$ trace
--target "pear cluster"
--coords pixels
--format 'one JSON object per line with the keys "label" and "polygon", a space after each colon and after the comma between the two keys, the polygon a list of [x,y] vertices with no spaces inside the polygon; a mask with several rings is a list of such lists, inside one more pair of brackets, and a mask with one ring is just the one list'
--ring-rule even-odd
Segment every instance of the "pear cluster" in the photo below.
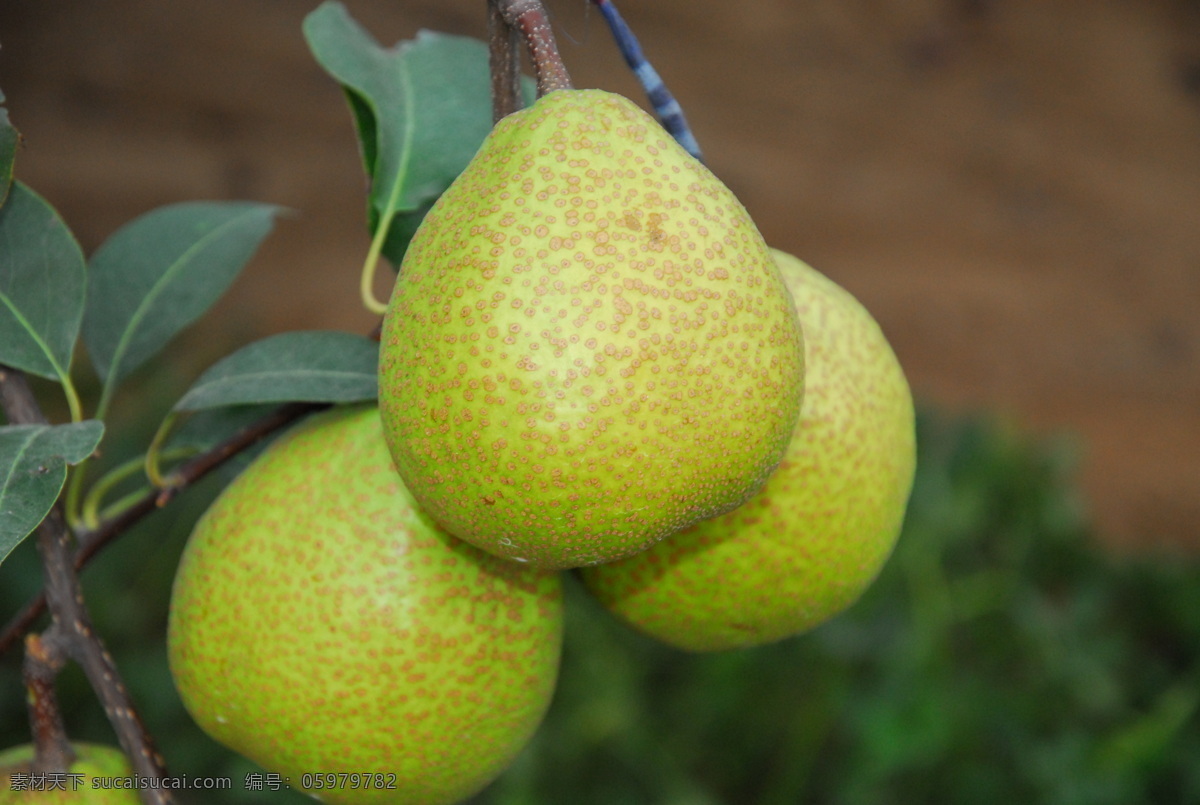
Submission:
{"label": "pear cluster", "polygon": [[[382,327],[378,405],[343,406],[312,418],[269,446],[224,492],[200,520],[184,552],[173,592],[168,639],[170,666],[185,706],[210,736],[330,803],[453,803],[480,790],[509,764],[538,727],[555,688],[563,626],[560,571],[575,568],[600,602],[633,627],[682,650],[707,651],[759,645],[808,630],[851,605],[878,573],[898,538],[915,469],[914,413],[904,373],[876,322],[850,294],[797,259],[769,248],[734,194],[630,101],[598,90],[558,90],[502,120],[420,225],[404,259]],[[355,787],[322,785],[324,772],[353,772],[370,779]]]}

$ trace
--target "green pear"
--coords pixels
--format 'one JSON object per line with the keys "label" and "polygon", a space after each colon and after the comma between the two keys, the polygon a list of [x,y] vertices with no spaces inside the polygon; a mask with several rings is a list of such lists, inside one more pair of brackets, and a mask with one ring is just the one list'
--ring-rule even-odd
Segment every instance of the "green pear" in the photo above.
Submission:
{"label": "green pear", "polygon": [[640,630],[676,647],[697,651],[726,649],[767,643],[807,630],[849,607],[871,583],[893,549],[903,522],[915,470],[915,423],[911,393],[899,363],[876,322],[851,294],[789,254],[774,252],[804,326],[807,374],[804,405],[784,461],[759,494],[736,510],[686,529],[633,558],[584,570],[585,583],[606,607]]}
{"label": "green pear", "polygon": [[[415,505],[391,464],[376,406],[354,406],[319,414],[277,440],[228,487],[199,520],[181,558],[170,605],[167,659],[183,702],[201,728],[217,741],[281,775],[291,787],[307,789],[317,800],[333,803],[451,803],[465,799],[501,773],[540,724],[555,685],[561,643],[562,605],[560,581],[556,576],[500,560],[446,534]],[[355,773],[330,787],[324,773]]]}
{"label": "green pear", "polygon": [[96,787],[96,778],[121,778],[127,782],[133,775],[126,756],[118,748],[87,743],[72,743],[76,758],[66,773],[35,779],[31,776],[30,767],[35,751],[32,745],[19,746],[0,752],[0,805],[18,805],[22,803],[56,803],[60,805],[139,805],[140,798],[136,789],[111,787],[102,781],[105,787]]}
{"label": "green pear", "polygon": [[782,458],[800,407],[803,379],[801,331],[789,297],[763,239],[736,197],[643,111],[621,96],[597,90],[558,90],[498,122],[466,169],[424,218],[404,258],[383,324],[380,366],[380,403],[388,442],[399,473],[422,507],[448,531],[496,555],[550,569],[589,565],[636,553],[680,528],[734,508],[759,489]]}

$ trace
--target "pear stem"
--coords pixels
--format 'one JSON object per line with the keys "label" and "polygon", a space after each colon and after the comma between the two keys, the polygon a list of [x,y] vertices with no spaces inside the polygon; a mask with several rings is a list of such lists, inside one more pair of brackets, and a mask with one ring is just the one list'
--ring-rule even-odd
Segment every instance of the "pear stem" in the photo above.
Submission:
{"label": "pear stem", "polygon": [[520,81],[520,32],[506,21],[498,6],[498,0],[488,0],[489,60],[493,106],[493,123],[497,122],[504,117],[522,108],[523,104]]}
{"label": "pear stem", "polygon": [[497,0],[499,13],[508,24],[519,31],[524,38],[533,64],[537,83],[537,96],[541,97],[553,91],[574,88],[558,49],[546,11],[541,0]]}

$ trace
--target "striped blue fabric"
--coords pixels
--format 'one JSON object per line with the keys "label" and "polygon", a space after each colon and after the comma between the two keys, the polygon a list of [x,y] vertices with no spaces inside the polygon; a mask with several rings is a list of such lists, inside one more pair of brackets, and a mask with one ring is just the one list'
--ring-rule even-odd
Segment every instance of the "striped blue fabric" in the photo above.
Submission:
{"label": "striped blue fabric", "polygon": [[659,74],[644,56],[637,38],[624,20],[611,0],[592,0],[602,13],[625,60],[638,79],[663,126],[686,151],[699,160],[703,160],[700,148],[686,120],[681,106],[670,92]]}

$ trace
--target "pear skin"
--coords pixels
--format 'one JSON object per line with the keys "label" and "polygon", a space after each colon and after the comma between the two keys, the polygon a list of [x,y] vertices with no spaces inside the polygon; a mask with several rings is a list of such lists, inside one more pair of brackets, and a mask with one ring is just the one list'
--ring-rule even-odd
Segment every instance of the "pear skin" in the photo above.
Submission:
{"label": "pear skin", "polygon": [[72,743],[76,758],[64,776],[37,789],[29,788],[30,777],[17,777],[24,782],[14,783],[14,775],[29,775],[35,750],[32,745],[17,746],[0,752],[0,805],[20,805],[24,803],[43,803],[47,805],[140,805],[141,800],[137,791],[131,788],[99,787],[95,786],[95,778],[131,778],[133,773],[126,757],[119,748],[87,743]]}
{"label": "pear skin", "polygon": [[803,383],[803,338],[787,292],[762,237],[733,193],[632,101],[600,90],[558,90],[498,122],[472,161],[425,217],[404,258],[383,324],[380,366],[380,403],[388,442],[400,474],[424,509],[448,531],[491,553],[546,568],[580,567],[634,554],[682,527],[733,509],[759,489],[780,461],[799,412]]}
{"label": "pear skin", "polygon": [[[286,778],[321,801],[333,803],[452,803],[471,795],[504,770],[541,722],[556,682],[563,616],[559,578],[500,560],[446,534],[419,509],[398,479],[384,442],[377,407],[354,406],[317,415],[281,437],[228,486],[198,522],[178,566],[169,615],[168,659],[181,699],[200,727],[217,741]],[[359,786],[320,787],[323,772],[359,773]]]}
{"label": "pear skin", "polygon": [[760,493],[736,510],[686,529],[632,558],[582,571],[587,586],[607,608],[636,628],[673,646],[694,651],[711,651],[764,644],[808,630],[848,608],[872,582],[893,549],[901,528],[915,472],[915,422],[911,392],[898,360],[874,319],[849,293],[790,254],[775,252],[805,330],[807,377],[805,399],[786,457]]}

